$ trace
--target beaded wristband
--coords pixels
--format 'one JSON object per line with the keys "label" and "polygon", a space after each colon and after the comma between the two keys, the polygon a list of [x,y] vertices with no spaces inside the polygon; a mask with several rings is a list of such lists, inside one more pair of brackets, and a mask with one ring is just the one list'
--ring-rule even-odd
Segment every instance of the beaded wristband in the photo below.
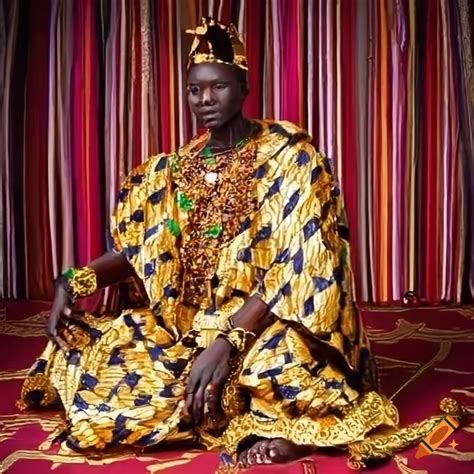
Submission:
{"label": "beaded wristband", "polygon": [[85,297],[94,294],[97,290],[97,279],[95,271],[91,268],[86,266],[86,267],[75,268],[71,267],[64,271],[62,275],[66,280],[66,289],[73,300],[75,300],[80,297]]}

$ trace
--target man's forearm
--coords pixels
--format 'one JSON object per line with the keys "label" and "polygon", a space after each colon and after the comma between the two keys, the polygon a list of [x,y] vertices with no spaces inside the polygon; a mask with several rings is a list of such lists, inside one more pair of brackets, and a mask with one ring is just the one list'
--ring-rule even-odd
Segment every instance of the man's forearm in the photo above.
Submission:
{"label": "man's forearm", "polygon": [[112,252],[108,252],[97,259],[92,261],[88,266],[96,272],[97,284],[97,290],[120,282],[134,275],[135,272],[132,266],[123,254]]}
{"label": "man's forearm", "polygon": [[232,316],[232,322],[235,327],[240,327],[257,335],[261,333],[272,321],[273,317],[268,308],[267,304],[262,301],[258,296],[255,295],[250,297],[236,314]]}

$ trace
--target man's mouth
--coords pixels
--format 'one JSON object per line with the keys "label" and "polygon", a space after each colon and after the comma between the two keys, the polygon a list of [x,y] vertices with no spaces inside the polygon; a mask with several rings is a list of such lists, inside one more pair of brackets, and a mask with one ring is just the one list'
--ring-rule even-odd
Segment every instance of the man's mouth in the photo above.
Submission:
{"label": "man's mouth", "polygon": [[211,110],[209,111],[201,112],[201,114],[200,114],[203,118],[207,119],[216,115],[217,113],[217,111]]}
{"label": "man's mouth", "polygon": [[202,124],[206,126],[211,123],[218,119],[218,112],[214,111],[210,112],[208,112],[201,114],[200,119],[201,117]]}

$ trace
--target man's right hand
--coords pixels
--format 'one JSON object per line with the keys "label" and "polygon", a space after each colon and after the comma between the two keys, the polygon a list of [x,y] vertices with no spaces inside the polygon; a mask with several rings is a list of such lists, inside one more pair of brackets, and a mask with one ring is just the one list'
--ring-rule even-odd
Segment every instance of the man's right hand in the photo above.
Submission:
{"label": "man's right hand", "polygon": [[[55,287],[55,295],[51,311],[46,326],[46,333],[48,338],[53,341],[62,349],[66,351],[70,349],[64,338],[59,335],[62,331],[58,332],[58,325],[61,330],[63,325],[67,330],[68,321],[74,319],[72,299],[67,290],[67,282],[66,277],[61,276],[56,280]],[[136,275],[134,269],[125,256],[121,253],[110,251],[86,265],[95,271],[97,280],[97,290],[114,284]]]}
{"label": "man's right hand", "polygon": [[66,289],[65,283],[60,281],[56,285],[56,290],[54,300],[46,326],[46,333],[48,338],[59,346],[63,351],[68,351],[69,347],[64,339],[59,336],[58,331],[58,324],[67,324],[67,320],[71,318],[72,314],[72,300]]}

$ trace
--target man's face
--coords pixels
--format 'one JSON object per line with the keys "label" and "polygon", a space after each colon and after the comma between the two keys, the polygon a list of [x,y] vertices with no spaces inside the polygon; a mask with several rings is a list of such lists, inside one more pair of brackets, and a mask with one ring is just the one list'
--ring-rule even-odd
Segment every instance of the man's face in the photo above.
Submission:
{"label": "man's face", "polygon": [[215,63],[205,63],[192,66],[189,72],[188,79],[188,101],[192,111],[197,117],[201,125],[210,129],[218,129],[223,126],[241,110],[246,94],[245,86],[239,80],[239,76],[234,67],[223,64]]}

